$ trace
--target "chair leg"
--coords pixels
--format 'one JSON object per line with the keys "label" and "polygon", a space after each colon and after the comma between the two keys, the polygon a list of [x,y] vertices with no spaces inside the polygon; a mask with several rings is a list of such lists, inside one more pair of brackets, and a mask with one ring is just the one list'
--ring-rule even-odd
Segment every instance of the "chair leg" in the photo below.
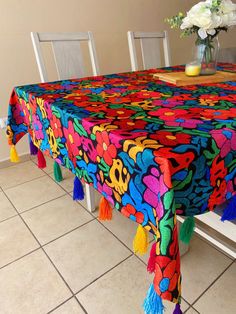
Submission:
{"label": "chair leg", "polygon": [[88,211],[93,212],[94,212],[96,208],[95,205],[95,195],[94,190],[90,185],[85,183],[85,194],[86,198],[87,206]]}

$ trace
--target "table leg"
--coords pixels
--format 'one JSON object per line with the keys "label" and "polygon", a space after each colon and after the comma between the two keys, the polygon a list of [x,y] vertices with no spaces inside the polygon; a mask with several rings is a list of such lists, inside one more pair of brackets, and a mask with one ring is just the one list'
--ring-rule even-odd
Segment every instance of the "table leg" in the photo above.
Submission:
{"label": "table leg", "polygon": [[88,211],[93,212],[94,212],[96,208],[95,203],[95,193],[94,189],[90,185],[85,183],[85,194],[87,205],[87,207]]}

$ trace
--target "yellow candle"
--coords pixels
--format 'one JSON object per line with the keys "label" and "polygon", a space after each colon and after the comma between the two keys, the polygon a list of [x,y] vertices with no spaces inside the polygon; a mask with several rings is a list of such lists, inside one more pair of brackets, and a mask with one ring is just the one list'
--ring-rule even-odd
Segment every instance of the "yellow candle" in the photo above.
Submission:
{"label": "yellow candle", "polygon": [[201,65],[198,63],[194,62],[192,63],[186,64],[185,69],[185,74],[188,76],[196,76],[200,75],[201,69]]}

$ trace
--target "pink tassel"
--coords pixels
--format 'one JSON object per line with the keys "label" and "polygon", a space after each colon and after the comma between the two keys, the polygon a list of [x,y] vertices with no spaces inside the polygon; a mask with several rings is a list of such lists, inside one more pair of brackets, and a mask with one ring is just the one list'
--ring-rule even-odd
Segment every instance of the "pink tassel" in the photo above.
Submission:
{"label": "pink tassel", "polygon": [[40,151],[42,150],[38,150],[37,156],[38,158],[38,168],[42,169],[46,167],[46,161],[42,152]]}
{"label": "pink tassel", "polygon": [[174,310],[173,314],[182,314],[183,313],[180,307],[180,304],[176,304],[175,310]]}
{"label": "pink tassel", "polygon": [[155,266],[156,250],[156,243],[157,242],[153,243],[152,248],[151,246],[150,254],[147,267],[147,271],[150,273],[153,273],[155,270]]}

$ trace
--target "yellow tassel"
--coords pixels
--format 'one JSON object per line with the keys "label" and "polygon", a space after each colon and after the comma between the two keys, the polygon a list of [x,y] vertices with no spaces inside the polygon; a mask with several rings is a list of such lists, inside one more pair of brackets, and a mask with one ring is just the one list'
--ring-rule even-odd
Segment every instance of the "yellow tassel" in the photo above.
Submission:
{"label": "yellow tassel", "polygon": [[137,230],[133,243],[133,249],[135,254],[139,254],[142,255],[146,253],[148,249],[148,231],[140,225],[139,225],[137,229]]}
{"label": "yellow tassel", "polygon": [[11,145],[10,152],[10,158],[11,162],[19,162],[19,157],[16,150],[15,145]]}

